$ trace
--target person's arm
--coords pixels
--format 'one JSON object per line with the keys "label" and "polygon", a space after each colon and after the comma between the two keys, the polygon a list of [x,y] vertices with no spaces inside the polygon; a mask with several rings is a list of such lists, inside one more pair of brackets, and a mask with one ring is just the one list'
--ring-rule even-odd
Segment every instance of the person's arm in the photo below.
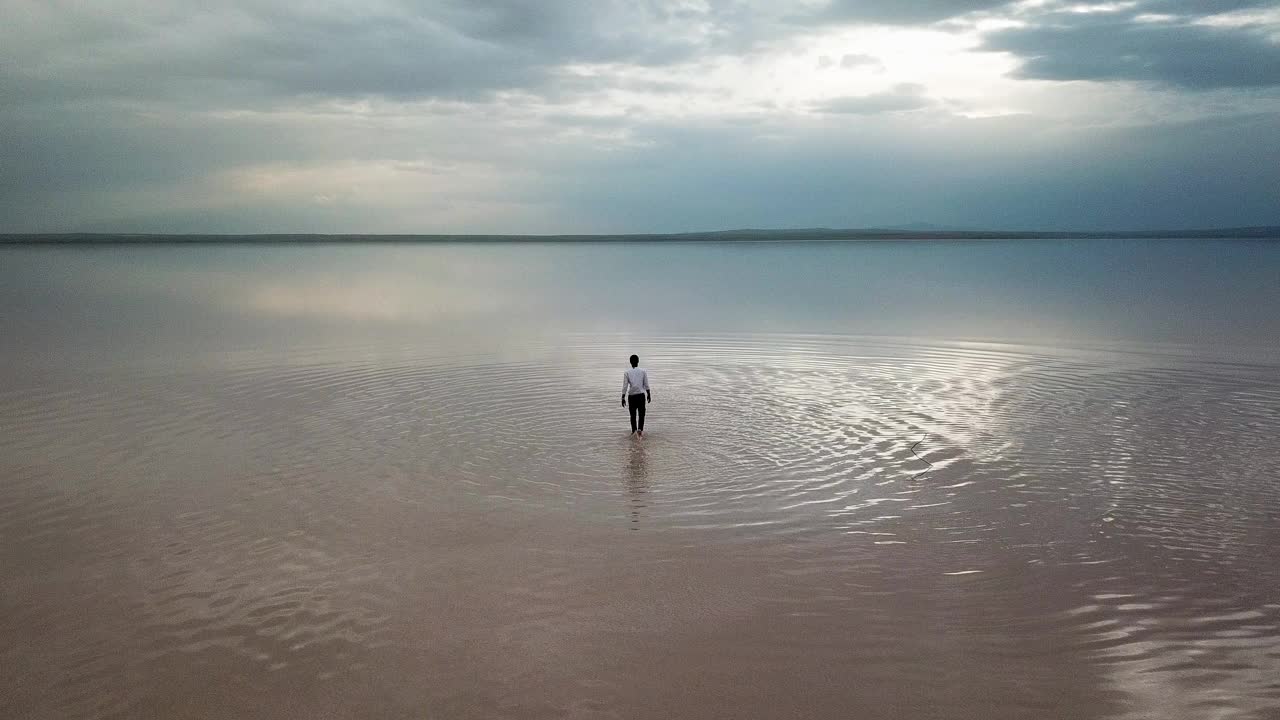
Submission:
{"label": "person's arm", "polygon": [[643,374],[643,388],[646,394],[647,398],[646,402],[651,403],[652,401],[652,397],[647,374],[647,370]]}
{"label": "person's arm", "polygon": [[628,388],[630,383],[628,375],[626,371],[624,371],[624,377],[623,382],[621,403],[625,408]]}

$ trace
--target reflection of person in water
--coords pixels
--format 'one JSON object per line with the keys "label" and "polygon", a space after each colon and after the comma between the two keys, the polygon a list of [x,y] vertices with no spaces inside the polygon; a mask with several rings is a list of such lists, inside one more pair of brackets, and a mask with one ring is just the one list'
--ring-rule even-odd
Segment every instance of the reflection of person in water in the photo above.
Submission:
{"label": "reflection of person in water", "polygon": [[631,509],[632,530],[639,530],[640,511],[646,507],[645,498],[649,487],[644,445],[636,443],[631,447],[627,465],[627,472],[624,483]]}

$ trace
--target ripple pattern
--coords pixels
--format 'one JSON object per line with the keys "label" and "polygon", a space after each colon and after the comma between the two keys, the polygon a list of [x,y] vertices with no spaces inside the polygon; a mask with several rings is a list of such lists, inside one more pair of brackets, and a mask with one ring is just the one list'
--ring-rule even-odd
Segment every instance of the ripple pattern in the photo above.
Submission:
{"label": "ripple pattern", "polygon": [[[484,612],[493,628],[429,635],[440,651],[439,675],[466,684],[449,667],[496,671],[486,647],[563,660],[560,643],[592,644],[609,632],[681,631],[680,618],[771,616],[813,651],[855,606],[903,637],[931,624],[967,628],[956,657],[981,652],[993,663],[1035,664],[1056,652],[1099,675],[1115,717],[1274,717],[1280,710],[1280,575],[1272,553],[1280,534],[1280,375],[1273,366],[1204,362],[1139,353],[776,335],[707,337],[573,336],[491,355],[391,354],[362,361],[273,363],[246,357],[208,367],[70,374],[51,369],[11,377],[0,391],[0,556],[6,576],[0,625],[9,674],[0,687],[14,717],[131,717],[154,711],[167,683],[191,683],[190,667],[210,668],[251,696],[280,676],[353,689],[380,662],[421,663],[419,637],[434,620]],[[584,577],[584,566],[612,578],[609,551],[631,555],[638,542],[659,542],[733,558],[731,576],[753,578],[710,594],[657,558],[636,560],[633,572],[667,588],[639,606]],[[646,439],[632,440],[618,398],[622,360],[634,349],[645,359],[655,392]],[[610,706],[581,698],[623,691],[603,680],[544,710],[602,712]],[[432,707],[523,714],[488,699],[443,693]],[[549,678],[539,666],[509,675],[508,698]],[[867,646],[911,656],[910,643],[871,633]],[[612,538],[617,530],[614,549],[574,547],[575,537]],[[615,603],[602,608],[570,599],[575,592]],[[509,582],[467,568],[502,568]],[[768,653],[790,647],[773,637]]]}

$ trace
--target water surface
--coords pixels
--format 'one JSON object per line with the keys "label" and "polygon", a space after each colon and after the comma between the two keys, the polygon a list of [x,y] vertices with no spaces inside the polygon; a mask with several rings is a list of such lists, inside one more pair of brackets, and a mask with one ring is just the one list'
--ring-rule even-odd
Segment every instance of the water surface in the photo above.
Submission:
{"label": "water surface", "polygon": [[[0,249],[0,331],[6,339],[0,382],[0,658],[0,712],[7,717],[501,717],[1268,718],[1280,715],[1280,575],[1272,550],[1280,536],[1279,246],[1265,242],[1039,241],[982,243],[261,246]],[[656,390],[645,441],[631,441],[618,395],[626,355],[641,354]]]}

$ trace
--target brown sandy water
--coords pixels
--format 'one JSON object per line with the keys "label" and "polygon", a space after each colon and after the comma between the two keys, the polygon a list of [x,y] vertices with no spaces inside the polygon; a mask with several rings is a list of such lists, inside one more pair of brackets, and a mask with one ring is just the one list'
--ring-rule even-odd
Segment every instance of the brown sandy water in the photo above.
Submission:
{"label": "brown sandy water", "polygon": [[[1280,367],[1257,354],[1243,359],[1143,345],[1087,349],[1011,343],[784,333],[544,333],[480,347],[433,326],[415,344],[386,341],[253,344],[248,350],[170,349],[147,357],[37,349],[12,355],[0,386],[0,717],[415,718],[1280,718],[1280,495]],[[656,387],[646,439],[631,441],[617,397],[623,357],[639,349]],[[220,339],[210,318],[191,321]]]}

